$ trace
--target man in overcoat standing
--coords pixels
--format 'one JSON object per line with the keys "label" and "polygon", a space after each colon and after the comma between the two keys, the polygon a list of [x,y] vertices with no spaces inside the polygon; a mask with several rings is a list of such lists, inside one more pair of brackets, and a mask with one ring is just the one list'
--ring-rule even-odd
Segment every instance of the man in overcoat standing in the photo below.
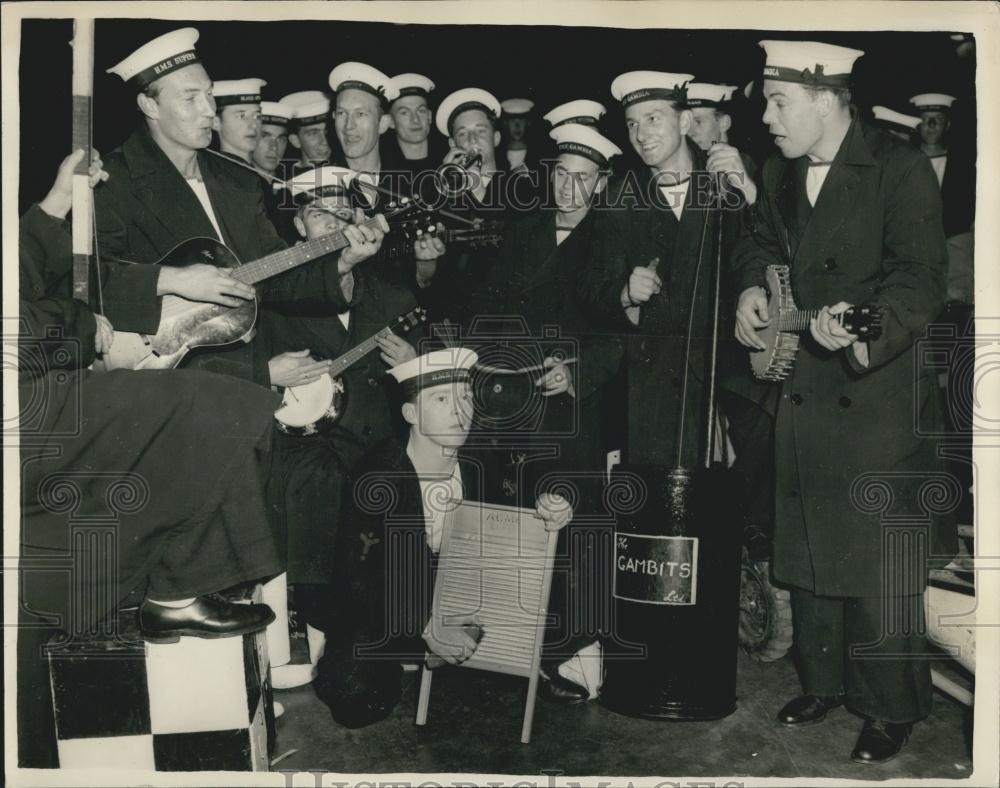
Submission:
{"label": "man in overcoat standing", "polygon": [[[929,557],[945,551],[944,527],[920,509],[931,484],[948,482],[940,473],[934,443],[919,435],[916,426],[938,420],[937,385],[929,369],[917,375],[914,343],[942,308],[947,260],[938,190],[932,168],[919,151],[861,123],[850,103],[850,73],[860,51],[821,43],[764,41],[764,119],[780,151],[764,165],[755,234],[744,236],[733,259],[738,280],[737,339],[752,349],[764,346],[756,332],[777,317],[769,312],[764,276],[768,265],[789,265],[792,293],[798,308],[820,310],[801,342],[792,373],[783,383],[776,418],[777,465],[774,570],[776,580],[791,586],[803,694],[782,707],[777,718],[788,727],[820,721],[831,708],[842,704],[866,720],[851,757],[861,763],[884,762],[899,753],[913,724],[931,711],[931,687],[921,604]],[[881,311],[881,336],[867,341],[841,327],[837,316],[850,306],[869,303]]]}

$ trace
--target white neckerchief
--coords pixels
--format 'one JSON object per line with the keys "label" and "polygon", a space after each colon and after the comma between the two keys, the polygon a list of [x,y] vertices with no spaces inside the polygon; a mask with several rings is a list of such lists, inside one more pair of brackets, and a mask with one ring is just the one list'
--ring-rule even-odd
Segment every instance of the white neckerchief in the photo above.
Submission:
{"label": "white neckerchief", "polygon": [[204,182],[196,178],[187,178],[186,181],[201,204],[205,212],[217,234],[218,240],[224,241],[221,230],[214,213]]}
{"label": "white neckerchief", "polygon": [[525,147],[525,149],[515,150],[507,150],[506,154],[511,170],[514,170],[523,164],[526,158],[527,150]]}
{"label": "white neckerchief", "polygon": [[937,177],[939,188],[943,183],[943,179],[947,162],[947,154],[930,157],[930,161]]}
{"label": "white neckerchief", "polygon": [[690,182],[690,177],[678,183],[666,185],[664,184],[659,185],[659,189],[666,203],[670,207],[678,221],[680,221],[686,201],[686,197]]}
{"label": "white neckerchief", "polygon": [[[460,466],[456,459],[450,478],[418,479],[421,494],[427,543],[432,552],[436,553],[440,550],[445,522],[447,514],[454,509],[455,505],[463,500],[463,492]],[[413,461],[412,447],[408,442],[406,455]]]}
{"label": "white neckerchief", "polygon": [[810,162],[807,170],[806,181],[806,194],[811,206],[815,207],[816,202],[826,178],[830,170],[832,162],[820,162],[818,159]]}

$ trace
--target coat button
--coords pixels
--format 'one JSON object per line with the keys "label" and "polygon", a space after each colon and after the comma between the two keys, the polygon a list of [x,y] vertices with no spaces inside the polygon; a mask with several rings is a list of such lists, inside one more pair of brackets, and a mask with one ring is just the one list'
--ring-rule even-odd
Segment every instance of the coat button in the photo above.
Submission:
{"label": "coat button", "polygon": [[363,429],[363,434],[367,437],[371,435],[373,431],[373,429],[370,425],[366,425]]}
{"label": "coat button", "polygon": [[368,381],[368,385],[371,387],[375,387],[379,384],[375,378],[369,378]]}
{"label": "coat button", "polygon": [[833,271],[837,266],[836,260],[833,257],[825,259],[827,260],[824,263],[824,269],[827,271]]}
{"label": "coat button", "polygon": [[803,401],[803,397],[799,394],[796,393],[791,396],[791,400],[793,404],[797,405],[801,405]]}
{"label": "coat button", "polygon": [[848,408],[852,404],[852,400],[846,396],[841,396],[838,401],[839,405],[844,408]]}

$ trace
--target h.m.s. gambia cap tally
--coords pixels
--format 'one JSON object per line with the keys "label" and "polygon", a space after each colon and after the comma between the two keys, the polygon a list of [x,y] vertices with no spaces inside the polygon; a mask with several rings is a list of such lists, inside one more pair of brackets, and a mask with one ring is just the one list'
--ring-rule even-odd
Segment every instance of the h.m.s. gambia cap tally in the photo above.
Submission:
{"label": "h.m.s. gambia cap tally", "polygon": [[117,75],[129,85],[138,90],[142,90],[153,82],[174,71],[200,62],[195,51],[195,44],[199,37],[199,30],[189,27],[172,31],[153,39],[111,68],[107,69],[106,73]]}
{"label": "h.m.s. gambia cap tally", "polygon": [[582,156],[594,162],[604,170],[608,167],[611,158],[622,153],[620,148],[602,135],[594,127],[572,123],[566,123],[552,129],[549,135],[556,142],[558,153],[569,153]]}
{"label": "h.m.s. gambia cap tally", "polygon": [[853,64],[865,51],[820,42],[804,41],[762,40],[759,44],[765,51],[767,58],[762,72],[765,79],[797,83],[815,87],[840,88],[850,88]]}
{"label": "h.m.s. gambia cap tally", "polygon": [[433,351],[391,368],[387,371],[400,383],[405,398],[409,399],[420,391],[435,386],[466,382],[471,379],[471,369],[478,360],[478,355],[470,349],[461,347],[452,347]]}
{"label": "h.m.s. gambia cap tally", "polygon": [[648,100],[665,100],[681,104],[686,101],[686,84],[694,79],[693,75],[654,71],[642,70],[629,72],[620,75],[611,83],[611,92],[614,98],[622,103],[623,108]]}

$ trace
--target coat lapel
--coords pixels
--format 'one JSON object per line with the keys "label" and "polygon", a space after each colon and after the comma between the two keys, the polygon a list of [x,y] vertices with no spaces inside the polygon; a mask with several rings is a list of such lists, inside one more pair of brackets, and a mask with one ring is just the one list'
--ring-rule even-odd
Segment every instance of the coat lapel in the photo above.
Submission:
{"label": "coat lapel", "polygon": [[[537,215],[528,234],[526,253],[520,262],[523,273],[523,282],[525,291],[533,290],[550,284],[559,277],[562,247],[556,245],[555,228],[556,211],[547,211]],[[564,241],[563,246],[571,242],[576,230]]]}
{"label": "coat lapel", "polygon": [[[240,215],[245,216],[247,195],[245,191],[233,187],[220,168],[221,162],[210,154],[202,152],[199,155],[199,166],[214,213],[223,235],[223,242],[235,251],[239,251],[241,245],[238,241],[246,231],[245,223],[240,221]],[[252,262],[241,258],[242,263]]]}
{"label": "coat lapel", "polygon": [[785,160],[776,198],[777,209],[783,225],[782,232],[784,236],[783,240],[789,261],[794,259],[804,227],[808,220],[799,205],[799,197],[804,194],[805,176],[809,161],[803,157],[792,162]]}
{"label": "coat lapel", "polygon": [[173,237],[175,244],[196,236],[216,237],[216,233],[196,196],[174,165],[157,146],[146,130],[142,127],[123,145],[123,151],[133,178],[139,185],[135,192],[148,217],[161,225],[167,234]]}
{"label": "coat lapel", "polygon": [[811,261],[816,262],[815,250],[826,247],[833,235],[838,232],[856,206],[856,194],[863,173],[876,162],[864,140],[860,123],[854,119],[836,156],[813,208],[811,219],[806,226],[798,248],[810,250]]}

